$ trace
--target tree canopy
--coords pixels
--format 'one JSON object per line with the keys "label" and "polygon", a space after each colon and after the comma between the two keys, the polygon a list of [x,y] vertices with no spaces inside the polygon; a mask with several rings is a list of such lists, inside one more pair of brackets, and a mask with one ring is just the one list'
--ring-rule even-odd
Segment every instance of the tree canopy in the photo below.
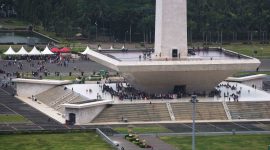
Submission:
{"label": "tree canopy", "polygon": [[[129,41],[138,41],[153,42],[154,38],[155,6],[155,0],[0,0],[0,7],[3,4],[13,5],[17,14],[17,18],[28,21],[35,25],[41,25],[45,30],[54,32],[65,37],[71,37],[78,33],[82,33],[84,37],[90,40]],[[188,35],[189,41],[196,40],[202,40],[206,42],[218,42],[228,40],[259,40],[263,41],[267,40],[270,27],[270,0],[259,0],[255,1],[247,0],[188,0]],[[5,9],[1,7],[2,11]]]}

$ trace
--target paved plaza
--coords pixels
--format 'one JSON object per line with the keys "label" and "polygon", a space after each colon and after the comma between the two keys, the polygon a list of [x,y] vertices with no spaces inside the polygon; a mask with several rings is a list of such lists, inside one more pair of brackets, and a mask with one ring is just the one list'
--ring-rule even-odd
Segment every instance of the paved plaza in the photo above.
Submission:
{"label": "paved plaza", "polygon": [[[80,75],[82,71],[83,72],[87,74],[94,72],[98,72],[100,70],[107,70],[111,71],[111,70],[104,66],[96,63],[92,61],[86,60],[75,60],[74,62],[72,61],[68,62],[66,68],[62,63],[62,65],[55,63],[50,63],[48,62],[44,63],[44,67],[52,74],[56,73],[54,72],[59,72],[63,75],[68,75],[70,71],[71,72],[77,74],[75,75]],[[17,60],[15,65],[14,62],[16,61],[12,60],[0,60],[0,70],[4,71],[6,73],[12,73],[10,74],[17,72],[30,73],[33,71],[37,71],[39,67],[38,62],[40,61],[36,60],[33,60],[30,62],[25,61],[27,60]],[[22,69],[19,68],[18,65],[20,62],[22,65]],[[7,65],[10,61],[11,65]],[[34,64],[34,66],[29,66],[32,64]],[[43,75],[43,73],[40,74]]]}

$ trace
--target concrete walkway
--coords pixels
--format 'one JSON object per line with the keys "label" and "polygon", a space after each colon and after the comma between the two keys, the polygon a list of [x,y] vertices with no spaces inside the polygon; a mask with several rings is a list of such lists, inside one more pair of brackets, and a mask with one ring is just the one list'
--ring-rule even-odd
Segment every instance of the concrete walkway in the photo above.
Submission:
{"label": "concrete walkway", "polygon": [[33,107],[38,110],[50,117],[53,118],[57,121],[63,124],[65,124],[65,119],[61,113],[48,106],[43,103],[39,101],[33,101],[33,100],[29,98],[21,97],[16,96],[16,98],[17,98],[22,101]]}

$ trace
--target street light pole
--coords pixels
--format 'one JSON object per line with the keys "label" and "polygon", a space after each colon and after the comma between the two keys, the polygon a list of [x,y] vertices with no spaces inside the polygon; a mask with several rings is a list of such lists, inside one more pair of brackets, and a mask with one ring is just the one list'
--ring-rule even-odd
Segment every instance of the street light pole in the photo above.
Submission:
{"label": "street light pole", "polygon": [[97,42],[98,32],[98,26],[97,22],[95,22],[96,28],[96,40]]}
{"label": "street light pole", "polygon": [[193,122],[192,127],[192,150],[195,150],[195,126],[196,112],[196,103],[198,102],[197,97],[196,95],[192,95],[191,97],[192,109],[192,118]]}
{"label": "street light pole", "polygon": [[126,35],[128,32],[129,31],[125,31],[125,38],[124,45],[125,47],[126,39]]}

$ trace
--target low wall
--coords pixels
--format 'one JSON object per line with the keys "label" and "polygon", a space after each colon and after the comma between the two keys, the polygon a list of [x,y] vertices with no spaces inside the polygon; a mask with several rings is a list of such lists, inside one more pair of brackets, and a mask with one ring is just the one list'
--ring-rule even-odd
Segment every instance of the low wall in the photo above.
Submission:
{"label": "low wall", "polygon": [[118,149],[118,147],[115,142],[114,144],[114,141],[113,141],[105,134],[99,129],[97,127],[96,132],[96,133],[100,135],[102,138],[103,139],[109,144],[116,149]]}
{"label": "low wall", "polygon": [[57,85],[44,85],[29,83],[16,83],[17,96],[18,95],[20,97],[31,97],[32,95],[36,95],[41,93],[52,88],[56,86]]}
{"label": "low wall", "polygon": [[71,113],[75,114],[75,124],[78,125],[90,123],[94,118],[102,112],[105,107],[106,109],[107,104],[112,104],[113,101],[111,100],[99,100],[101,101],[96,101],[83,103],[79,104],[63,104],[63,105],[65,108],[65,112],[66,120],[70,120],[69,115]]}
{"label": "low wall", "polygon": [[263,89],[263,80],[268,76],[264,74],[257,74],[259,75],[254,75],[243,77],[236,78],[234,77],[230,77],[225,80],[231,82],[236,82],[244,84],[251,87],[256,86],[257,89]]}
{"label": "low wall", "polygon": [[38,32],[34,30],[33,31],[33,32],[39,35],[51,40],[57,43],[59,43],[61,42],[57,40],[48,36]]}
{"label": "low wall", "polygon": [[17,95],[20,97],[31,97],[32,95],[36,95],[41,93],[54,87],[58,86],[72,83],[72,81],[64,80],[63,81],[57,80],[43,80],[31,79],[27,79],[15,78],[17,79],[12,79],[12,83],[13,81],[16,85]]}
{"label": "low wall", "polygon": [[85,124],[91,122],[97,115],[101,113],[106,106],[107,105],[102,105],[98,106],[85,108],[67,108],[66,106],[65,111],[66,120],[69,120],[70,119],[69,116],[70,113],[74,113],[76,116],[76,123],[75,123],[76,125]]}

